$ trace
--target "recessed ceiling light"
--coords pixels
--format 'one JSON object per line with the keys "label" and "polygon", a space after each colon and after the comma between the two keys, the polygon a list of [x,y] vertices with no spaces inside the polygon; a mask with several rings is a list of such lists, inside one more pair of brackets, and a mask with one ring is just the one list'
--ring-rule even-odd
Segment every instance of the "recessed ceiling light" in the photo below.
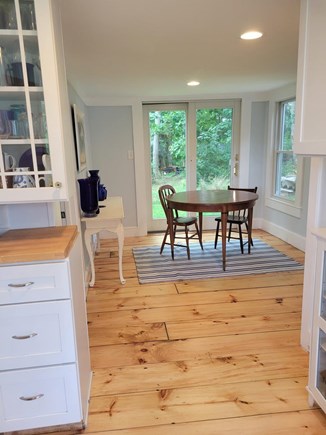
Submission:
{"label": "recessed ceiling light", "polygon": [[261,38],[263,34],[261,32],[257,31],[248,31],[250,32],[246,32],[241,35],[241,39],[249,40]]}
{"label": "recessed ceiling light", "polygon": [[201,82],[195,81],[190,81],[186,84],[189,86],[198,86],[200,83]]}

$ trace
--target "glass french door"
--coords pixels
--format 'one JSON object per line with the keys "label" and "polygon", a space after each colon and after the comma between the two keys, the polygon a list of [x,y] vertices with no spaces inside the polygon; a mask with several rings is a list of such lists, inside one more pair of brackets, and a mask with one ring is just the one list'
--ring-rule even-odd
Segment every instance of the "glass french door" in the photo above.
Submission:
{"label": "glass french door", "polygon": [[[149,231],[162,230],[166,228],[166,219],[158,197],[158,187],[164,184],[171,184],[177,191],[190,190],[203,190],[226,189],[228,184],[237,185],[237,178],[239,167],[239,139],[240,101],[217,101],[193,102],[188,103],[144,105],[144,136],[147,143],[147,199],[147,222]],[[214,217],[204,214],[204,228],[215,228]]]}

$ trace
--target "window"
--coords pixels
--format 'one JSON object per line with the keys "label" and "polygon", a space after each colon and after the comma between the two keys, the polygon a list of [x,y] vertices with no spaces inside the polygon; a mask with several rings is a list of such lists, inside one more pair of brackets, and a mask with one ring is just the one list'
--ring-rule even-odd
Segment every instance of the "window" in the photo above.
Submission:
{"label": "window", "polygon": [[265,204],[269,207],[286,214],[299,218],[301,217],[302,209],[303,168],[303,160],[302,156],[296,156],[293,151],[293,141],[296,105],[294,96],[286,99],[270,102],[270,115],[269,119],[270,131],[270,137],[269,158],[267,159],[266,184],[267,193]]}
{"label": "window", "polygon": [[296,190],[298,170],[297,158],[293,151],[293,139],[295,115],[295,100],[288,100],[279,103],[277,136],[276,140],[275,155],[275,169],[274,192],[275,196],[288,201],[295,202],[296,196]]}

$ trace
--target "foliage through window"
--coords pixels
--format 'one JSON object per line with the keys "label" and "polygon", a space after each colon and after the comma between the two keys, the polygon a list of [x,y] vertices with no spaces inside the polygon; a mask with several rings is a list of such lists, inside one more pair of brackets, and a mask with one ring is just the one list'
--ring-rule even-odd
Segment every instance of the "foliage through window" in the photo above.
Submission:
{"label": "foliage through window", "polygon": [[[209,100],[204,101],[152,104],[144,105],[144,131],[147,144],[147,152],[148,164],[147,171],[148,183],[148,197],[152,199],[148,204],[148,220],[151,230],[165,228],[165,216],[157,194],[159,186],[166,184],[172,184],[177,191],[226,189],[234,180],[236,176],[232,170],[235,159],[239,154],[240,110],[240,100]],[[210,215],[206,214],[204,219],[207,223],[216,225]]]}
{"label": "foliage through window", "polygon": [[231,160],[233,108],[211,108],[209,109],[198,109],[196,112],[197,148],[197,189],[226,189],[230,181],[230,164]]}
{"label": "foliage through window", "polygon": [[279,102],[277,138],[276,139],[275,181],[274,190],[274,195],[285,200],[294,202],[296,198],[297,174],[298,165],[296,156],[293,151],[293,140],[295,116],[295,99]]}
{"label": "foliage through window", "polygon": [[[232,135],[233,108],[215,108],[213,109],[197,109],[196,114],[197,154],[197,188],[203,189],[226,188],[230,181],[230,170]],[[153,111],[149,113],[150,134],[152,175],[153,179],[158,178],[161,183],[162,175],[174,175],[182,173],[185,169],[186,153],[186,112],[182,110],[168,110],[166,111]]]}

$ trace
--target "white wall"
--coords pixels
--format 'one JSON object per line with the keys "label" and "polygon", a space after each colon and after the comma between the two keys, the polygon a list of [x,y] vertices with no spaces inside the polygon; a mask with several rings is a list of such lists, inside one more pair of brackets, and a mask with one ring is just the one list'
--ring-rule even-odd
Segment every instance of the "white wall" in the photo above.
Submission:
{"label": "white wall", "polygon": [[[85,138],[86,154],[87,168],[81,171],[82,172],[77,172],[77,164],[74,165],[76,175],[76,179],[80,178],[84,178],[89,175],[87,171],[88,169],[92,169],[93,165],[92,160],[92,156],[91,143],[89,133],[89,128],[88,109],[71,84],[68,81],[68,93],[71,112],[72,111],[72,107],[75,103],[81,113],[85,114],[84,118]],[[73,113],[71,113],[71,124],[73,124]]]}
{"label": "white wall", "polygon": [[257,192],[260,199],[256,204],[254,208],[254,216],[256,220],[259,219],[261,221],[263,214],[265,190],[265,170],[263,162],[266,162],[266,149],[267,137],[268,115],[268,108],[269,110],[268,102],[263,101],[261,102],[253,102],[251,106],[250,144],[249,155],[249,179],[248,186],[253,187],[257,186],[258,188]]}
{"label": "white wall", "polygon": [[40,203],[31,203],[27,204],[20,204],[0,205],[0,234],[10,229],[30,228],[34,228],[52,226],[55,224],[54,208],[56,204]]}
{"label": "white wall", "polygon": [[[276,122],[277,106],[279,102],[295,97],[296,93],[295,85],[292,84],[275,90],[269,93],[268,99],[269,103],[267,132],[266,139],[266,150],[264,167],[265,171],[265,198],[263,210],[263,215],[262,228],[268,232],[295,246],[299,249],[304,250],[305,244],[308,202],[309,180],[309,172],[310,162],[306,158],[303,162],[303,174],[301,198],[302,198],[301,207],[299,210],[295,207],[285,207],[278,201],[273,198],[273,173],[274,169],[273,164],[276,128]],[[300,189],[298,189],[296,194],[300,195]]]}
{"label": "white wall", "polygon": [[136,181],[135,178],[133,125],[132,106],[119,106],[117,107],[88,107],[91,149],[94,169],[100,170],[101,183],[105,185],[109,196],[121,196],[123,200],[125,217],[124,222],[124,227],[137,227]]}
{"label": "white wall", "polygon": [[[146,198],[144,192],[145,181],[144,160],[144,142],[140,132],[144,129],[142,116],[135,116],[131,105],[120,105],[116,104],[111,106],[88,106],[90,133],[90,144],[94,167],[100,169],[101,179],[107,187],[110,195],[118,195],[123,197],[126,218],[124,222],[128,235],[138,235],[139,222],[146,222]],[[277,90],[273,93],[241,96],[243,101],[241,118],[240,153],[241,162],[240,185],[257,185],[260,198],[255,207],[254,216],[255,225],[264,228],[273,234],[301,248],[304,243],[309,183],[309,160],[305,164],[302,214],[300,218],[295,218],[279,211],[271,209],[265,205],[266,189],[265,180],[268,163],[268,149],[272,140],[268,137],[271,132],[271,116],[269,108],[269,100],[274,101],[281,97],[283,90]],[[128,160],[128,154],[129,150],[134,150],[136,165],[133,160]],[[295,87],[291,85],[286,92],[292,92]]]}

